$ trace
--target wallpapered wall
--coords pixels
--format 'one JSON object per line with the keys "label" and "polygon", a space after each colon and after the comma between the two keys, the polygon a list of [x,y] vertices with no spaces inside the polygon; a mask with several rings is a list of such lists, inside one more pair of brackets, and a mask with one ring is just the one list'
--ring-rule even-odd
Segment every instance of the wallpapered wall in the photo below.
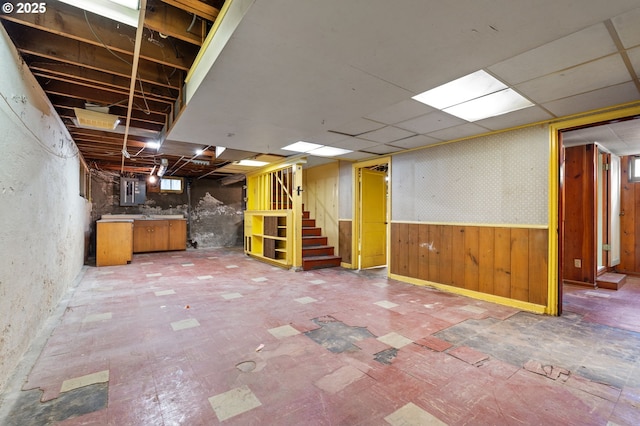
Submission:
{"label": "wallpapered wall", "polygon": [[392,204],[392,220],[447,223],[502,224],[509,225],[548,225],[548,185],[549,139],[547,126],[535,126],[512,131],[395,155],[392,160],[391,194]]}

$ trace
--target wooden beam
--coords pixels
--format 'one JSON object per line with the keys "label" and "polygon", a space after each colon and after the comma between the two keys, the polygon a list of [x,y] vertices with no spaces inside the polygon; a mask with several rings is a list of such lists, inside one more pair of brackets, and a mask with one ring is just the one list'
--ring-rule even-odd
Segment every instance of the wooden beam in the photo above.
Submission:
{"label": "wooden beam", "polygon": [[[87,20],[81,9],[58,2],[51,2],[47,7],[46,13],[38,14],[22,14],[0,15],[0,18],[49,33],[54,34],[92,45],[102,47],[106,46],[116,53],[120,53],[131,56],[133,50],[133,43],[135,36],[135,29],[126,25],[120,25],[109,19],[87,12]],[[198,47],[180,40],[161,39],[159,35],[150,31],[144,40],[141,53],[141,58],[170,67],[188,71],[192,64],[198,52]]]}
{"label": "wooden beam", "polygon": [[[73,98],[66,96],[51,94],[49,97],[54,107],[58,110],[64,110],[66,109],[71,110],[74,108],[85,108],[85,103],[83,99]],[[143,111],[137,110],[132,111],[132,117],[141,122],[147,123],[148,125],[165,126],[166,114],[159,114],[152,112],[151,114],[147,114]],[[126,106],[111,106],[109,109],[111,114],[122,116],[126,115]]]}
{"label": "wooden beam", "polygon": [[197,0],[162,0],[162,2],[196,15],[202,18],[212,22],[216,19],[220,11],[220,10],[201,1]]}
{"label": "wooden beam", "polygon": [[[41,84],[43,90],[48,93],[80,99],[85,99],[86,101],[103,105],[112,105],[119,104],[126,105],[127,98],[125,94],[110,90],[55,80],[42,81]],[[147,111],[147,107],[152,111],[169,115],[172,111],[172,104],[148,99],[145,100],[139,96],[135,98],[136,108],[142,111]]]}
{"label": "wooden beam", "polygon": [[158,32],[201,47],[206,35],[200,25],[193,25],[191,29],[187,31],[191,26],[193,17],[183,10],[176,13],[177,9],[172,6],[165,4],[158,4],[148,8],[145,18],[145,27]]}
{"label": "wooden beam", "polygon": [[[51,62],[31,62],[30,67],[33,74],[37,76],[55,78],[73,82],[77,81],[84,82],[88,84],[108,87],[116,89],[127,89],[129,83],[129,79],[101,71],[90,69],[67,63]],[[179,90],[151,84],[146,82],[142,82],[142,88],[146,96],[168,101],[175,102],[179,95]],[[142,93],[138,87],[138,93]]]}
{"label": "wooden beam", "polygon": [[[21,53],[54,60],[92,69],[111,73],[126,78],[130,78],[132,57],[124,54],[117,57],[110,53],[106,49],[53,34],[48,34],[38,30],[12,23],[6,21],[5,25],[18,49]],[[140,61],[138,77],[143,81],[176,89],[181,87],[183,83],[182,73],[173,73],[165,67],[148,61]]]}

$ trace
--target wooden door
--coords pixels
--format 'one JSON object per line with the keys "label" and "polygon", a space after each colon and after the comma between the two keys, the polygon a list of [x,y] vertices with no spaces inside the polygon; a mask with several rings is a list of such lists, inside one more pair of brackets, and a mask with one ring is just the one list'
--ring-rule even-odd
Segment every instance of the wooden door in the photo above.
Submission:
{"label": "wooden door", "polygon": [[360,269],[386,265],[387,227],[387,191],[386,172],[370,170],[363,168],[360,171],[360,235]]}

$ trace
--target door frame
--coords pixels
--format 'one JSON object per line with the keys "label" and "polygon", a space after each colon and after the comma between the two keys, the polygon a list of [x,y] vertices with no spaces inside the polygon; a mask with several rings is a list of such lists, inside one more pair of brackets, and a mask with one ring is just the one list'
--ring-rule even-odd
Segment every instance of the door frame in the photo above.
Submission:
{"label": "door frame", "polygon": [[390,238],[391,200],[392,195],[391,190],[391,155],[370,160],[358,162],[352,165],[353,199],[353,222],[352,255],[352,263],[353,269],[361,270],[360,245],[360,240],[362,223],[360,217],[360,206],[361,190],[359,180],[360,170],[364,168],[369,168],[373,166],[386,164],[388,168],[387,174],[388,182],[388,193],[386,209],[387,220],[386,231],[386,265],[389,265]]}
{"label": "door frame", "polygon": [[561,203],[563,195],[562,144],[560,132],[569,129],[607,123],[611,121],[628,118],[640,115],[640,106],[621,106],[617,109],[590,113],[554,122],[549,124],[550,138],[549,192],[549,240],[548,273],[548,305],[545,313],[552,315],[560,315],[562,311],[562,286],[563,280],[562,237],[564,233],[563,214]]}

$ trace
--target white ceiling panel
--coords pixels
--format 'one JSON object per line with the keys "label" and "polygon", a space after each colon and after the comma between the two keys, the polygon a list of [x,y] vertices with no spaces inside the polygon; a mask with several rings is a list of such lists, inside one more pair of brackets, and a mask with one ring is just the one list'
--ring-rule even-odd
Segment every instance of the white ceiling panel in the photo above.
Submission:
{"label": "white ceiling panel", "polygon": [[[434,133],[446,139],[470,136],[539,121],[640,99],[638,89],[628,83],[632,80],[604,24],[611,20],[626,46],[640,46],[640,4],[638,0],[617,0],[613,2],[598,0],[539,0],[532,2],[462,0],[454,2],[400,0],[391,6],[387,1],[347,2],[336,0],[317,2],[286,0],[254,1],[202,83],[168,135],[172,139],[198,144],[211,144],[249,151],[291,155],[280,148],[301,139],[353,150],[369,149],[394,137],[380,130],[387,125],[417,134]],[[481,69],[489,70],[508,83],[518,82],[516,90],[539,105],[472,124],[414,101],[411,96]],[[434,140],[408,136],[393,144],[409,150],[422,141],[427,145]],[[356,136],[372,131],[371,140],[345,138],[328,130]],[[635,49],[628,51],[635,68],[639,68],[640,52]],[[379,145],[378,151],[389,149]]]}
{"label": "white ceiling panel", "polygon": [[441,143],[442,141],[427,136],[421,135],[417,135],[415,136],[393,142],[389,145],[395,146],[400,148],[409,149]]}
{"label": "white ceiling panel", "polygon": [[357,151],[379,145],[379,143],[353,137],[349,137],[347,138],[330,144],[330,146]]}
{"label": "white ceiling panel", "polygon": [[627,51],[627,53],[633,68],[636,74],[636,76],[640,76],[640,47],[636,47],[638,48],[631,49]]}
{"label": "white ceiling panel", "polygon": [[542,108],[536,106],[528,108],[478,121],[474,123],[490,130],[497,130],[525,125],[531,123],[539,122],[553,118],[551,114]]}
{"label": "white ceiling panel", "polygon": [[460,125],[456,126],[433,132],[427,134],[427,136],[445,141],[459,139],[487,132],[487,129],[472,123],[467,123]]}
{"label": "white ceiling panel", "polygon": [[386,143],[405,138],[415,135],[415,133],[395,127],[391,126],[387,126],[380,129],[370,132],[359,135],[358,138],[380,143]]}
{"label": "white ceiling panel", "polygon": [[412,99],[407,99],[407,100],[397,103],[391,106],[370,114],[364,117],[379,122],[384,123],[389,125],[408,120],[415,117],[436,111],[435,109]]}
{"label": "white ceiling panel", "polygon": [[599,23],[583,30],[544,45],[499,63],[488,68],[494,75],[503,81],[512,85],[533,79],[605,56],[617,52],[616,46],[603,23]]}
{"label": "white ceiling panel", "polygon": [[530,99],[538,103],[543,103],[596,90],[605,87],[612,86],[632,80],[620,56],[616,54],[582,65],[566,70],[558,72],[517,85],[516,90]]}
{"label": "white ceiling panel", "polygon": [[424,134],[433,132],[442,129],[458,125],[467,123],[466,121],[445,113],[437,111],[435,112],[418,117],[399,123],[396,126],[413,132],[419,134]]}
{"label": "white ceiling panel", "polygon": [[330,129],[332,132],[341,133],[346,135],[355,136],[376,130],[384,127],[384,124],[373,121],[367,119],[362,118],[334,127]]}
{"label": "white ceiling panel", "polygon": [[622,14],[612,19],[612,22],[618,34],[623,45],[627,49],[640,45],[640,25],[637,24],[640,22],[640,9],[636,9],[626,13]]}
{"label": "white ceiling panel", "polygon": [[616,105],[633,101],[638,99],[638,92],[633,82],[628,82],[614,86],[554,101],[543,104],[542,106],[555,115],[559,117],[602,108],[612,105]]}
{"label": "white ceiling panel", "polygon": [[365,152],[360,152],[356,151],[351,153],[345,154],[338,157],[339,159],[346,160],[359,161],[371,158],[375,156],[376,155],[371,153]]}
{"label": "white ceiling panel", "polygon": [[394,147],[395,146],[386,145],[382,144],[384,145],[379,145],[374,147],[368,148],[364,151],[381,155],[386,154],[390,154],[396,152],[402,151],[402,148]]}

